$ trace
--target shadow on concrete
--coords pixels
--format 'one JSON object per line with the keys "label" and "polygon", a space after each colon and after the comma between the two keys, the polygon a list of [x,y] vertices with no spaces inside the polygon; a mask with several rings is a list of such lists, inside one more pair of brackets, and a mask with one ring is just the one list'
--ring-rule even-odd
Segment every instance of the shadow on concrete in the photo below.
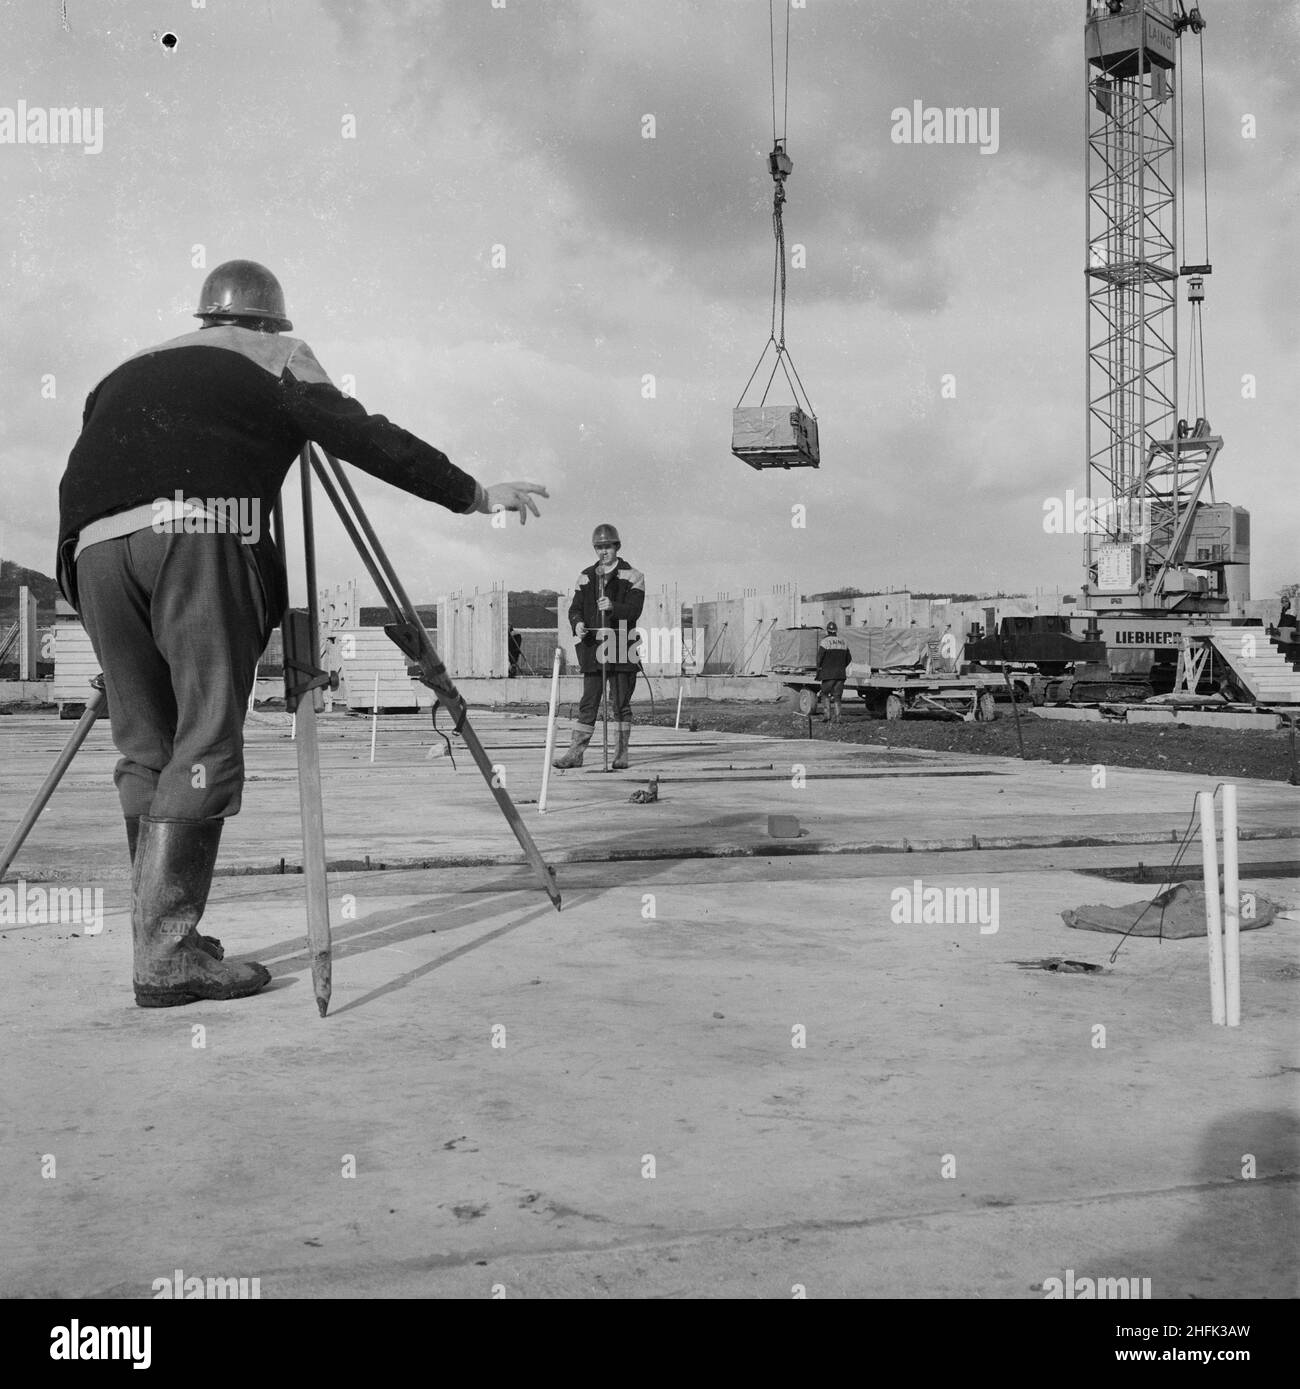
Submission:
{"label": "shadow on concrete", "polygon": [[[351,922],[332,924],[333,962],[435,933],[441,935],[476,927],[501,917],[504,905],[499,897],[448,908],[445,898],[430,899],[380,911]],[[514,921],[509,922],[431,960],[371,992],[331,1011],[331,1017],[356,1008],[404,986],[474,949],[487,944],[512,931],[550,915],[553,910],[548,902]],[[310,969],[311,956],[300,933],[290,938],[250,949],[231,959],[260,961],[271,971],[273,984],[288,975],[298,975]],[[279,959],[287,949],[295,953]]]}
{"label": "shadow on concrete", "polygon": [[426,975],[447,965],[471,951],[495,941],[514,931],[550,915],[552,910],[548,904],[511,923],[506,924],[415,968],[332,1011],[331,1016],[338,1016],[365,1006],[389,994],[402,989]]}
{"label": "shadow on concrete", "polygon": [[[1299,1294],[1296,1251],[1300,1243],[1300,1115],[1288,1110],[1269,1109],[1226,1114],[1204,1132],[1195,1169],[1197,1212],[1164,1243],[1131,1247],[1099,1261],[1098,1269],[1075,1270],[1080,1274],[1150,1278],[1151,1299],[1205,1299],[1295,1298]],[[1219,1323],[1233,1319],[1221,1315],[1206,1319]],[[1243,1171],[1253,1161],[1253,1178]],[[1218,1347],[1238,1345],[1227,1340]]]}

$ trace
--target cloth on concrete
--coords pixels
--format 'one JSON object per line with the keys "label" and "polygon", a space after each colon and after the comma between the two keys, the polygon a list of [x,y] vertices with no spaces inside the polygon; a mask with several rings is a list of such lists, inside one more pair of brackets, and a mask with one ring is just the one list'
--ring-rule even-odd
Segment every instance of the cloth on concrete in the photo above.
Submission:
{"label": "cloth on concrete", "polygon": [[257,554],[235,534],[184,534],[146,530],[88,547],[75,563],[83,620],[103,671],[114,743],[122,755],[114,775],[124,817],[148,814],[160,819],[204,820],[235,815],[240,809],[244,770],[242,727],[259,657],[286,604],[278,565],[259,566]]}
{"label": "cloth on concrete", "polygon": [[[1061,916],[1066,925],[1077,929],[1171,939],[1202,937],[1208,934],[1205,893],[1201,886],[1179,883],[1152,899],[1119,907],[1091,904],[1064,911]],[[1241,930],[1257,929],[1271,924],[1279,908],[1277,904],[1258,893],[1244,894],[1240,925]]]}

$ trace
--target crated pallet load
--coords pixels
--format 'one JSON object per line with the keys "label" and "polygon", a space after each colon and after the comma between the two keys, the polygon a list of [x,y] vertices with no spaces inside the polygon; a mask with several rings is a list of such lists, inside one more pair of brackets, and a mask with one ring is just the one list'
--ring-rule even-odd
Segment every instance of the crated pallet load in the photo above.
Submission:
{"label": "crated pallet load", "polygon": [[739,406],[733,410],[732,453],[757,471],[770,468],[819,467],[818,427],[816,418],[798,407],[762,405],[758,406]]}
{"label": "crated pallet load", "polygon": [[[774,468],[819,467],[820,459],[817,419],[785,343],[786,253],[783,225],[783,205],[786,199],[785,183],[793,168],[784,133],[778,134],[776,26],[770,22],[771,43],[774,146],[768,156],[768,167],[775,185],[772,219],[775,238],[771,333],[733,411],[731,452],[757,471]],[[794,399],[793,404],[768,404],[768,397],[778,369],[782,370]],[[746,404],[746,397],[763,367],[770,348],[774,351],[774,361],[757,404]],[[784,127],[788,98],[790,11],[787,7],[785,38],[786,99],[780,111],[780,125]]]}

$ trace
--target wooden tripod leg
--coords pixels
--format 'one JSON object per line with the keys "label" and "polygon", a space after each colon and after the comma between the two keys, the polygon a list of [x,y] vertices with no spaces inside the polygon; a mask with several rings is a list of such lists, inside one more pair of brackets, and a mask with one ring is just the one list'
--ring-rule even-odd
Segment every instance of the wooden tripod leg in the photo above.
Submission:
{"label": "wooden tripod leg", "polygon": [[332,992],[332,947],[329,914],[323,803],[315,699],[316,691],[311,691],[299,703],[296,741],[303,841],[303,869],[306,889],[307,931],[314,991],[320,1016],[325,1018]]}
{"label": "wooden tripod leg", "polygon": [[85,740],[103,708],[105,697],[103,689],[96,687],[67,743],[39,789],[31,804],[0,853],[0,878],[2,878],[56,789],[64,773]]}

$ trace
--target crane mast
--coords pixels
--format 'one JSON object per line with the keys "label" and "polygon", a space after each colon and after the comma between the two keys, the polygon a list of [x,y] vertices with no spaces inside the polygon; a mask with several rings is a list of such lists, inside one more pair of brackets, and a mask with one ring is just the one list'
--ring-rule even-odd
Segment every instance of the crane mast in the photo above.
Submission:
{"label": "crane mast", "polygon": [[1191,316],[1193,364],[1199,351],[1201,304],[1210,264],[1180,264],[1179,211],[1184,132],[1178,128],[1179,40],[1186,29],[1199,35],[1205,24],[1197,8],[1188,13],[1182,0],[1086,0],[1086,242],[1087,346],[1085,610],[1101,614],[1182,615],[1223,613],[1248,587],[1249,515],[1226,504],[1212,504],[1211,470],[1223,444],[1204,414],[1203,390],[1192,384],[1179,408],[1179,285],[1185,279]]}

